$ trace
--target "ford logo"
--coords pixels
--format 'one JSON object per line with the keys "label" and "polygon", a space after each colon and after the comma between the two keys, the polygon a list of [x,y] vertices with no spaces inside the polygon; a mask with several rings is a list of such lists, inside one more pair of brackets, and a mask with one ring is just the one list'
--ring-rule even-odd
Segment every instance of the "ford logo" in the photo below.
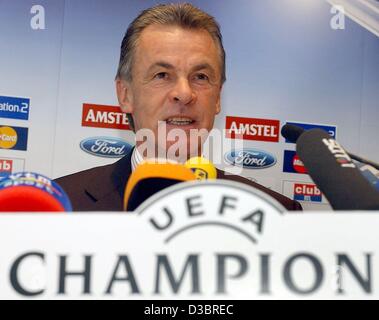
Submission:
{"label": "ford logo", "polygon": [[255,149],[241,149],[239,150],[233,150],[229,152],[225,155],[225,160],[229,163],[233,165],[249,169],[258,169],[267,168],[275,165],[277,160],[275,156],[267,152]]}
{"label": "ford logo", "polygon": [[131,145],[123,140],[118,138],[108,137],[93,137],[82,140],[80,143],[80,148],[84,151],[90,154],[97,156],[111,158],[120,158],[127,154],[132,149]]}

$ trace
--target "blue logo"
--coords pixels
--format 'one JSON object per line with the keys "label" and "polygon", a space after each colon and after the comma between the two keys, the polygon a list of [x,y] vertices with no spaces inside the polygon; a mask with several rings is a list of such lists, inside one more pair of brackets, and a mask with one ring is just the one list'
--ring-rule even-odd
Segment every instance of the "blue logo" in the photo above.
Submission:
{"label": "blue logo", "polygon": [[230,164],[248,169],[261,169],[270,167],[276,164],[276,157],[273,155],[267,152],[255,149],[242,149],[238,150],[233,150],[229,152],[225,155],[225,160]]}
{"label": "blue logo", "polygon": [[20,98],[14,97],[0,96],[0,117],[5,118],[17,119],[24,120],[28,120],[29,116],[30,99]]}
{"label": "blue logo", "polygon": [[88,138],[80,142],[80,148],[84,151],[92,155],[97,156],[111,158],[120,158],[124,156],[130,152],[132,148],[130,144],[121,139],[117,138],[109,137],[94,137]]}
{"label": "blue logo", "polygon": [[[286,124],[288,124],[295,125],[304,129],[304,130],[308,130],[312,129],[317,128],[321,129],[329,133],[329,134],[332,138],[336,139],[336,126],[331,126],[312,124],[305,123],[291,122],[286,122]],[[285,142],[288,143],[293,143],[286,139]]]}

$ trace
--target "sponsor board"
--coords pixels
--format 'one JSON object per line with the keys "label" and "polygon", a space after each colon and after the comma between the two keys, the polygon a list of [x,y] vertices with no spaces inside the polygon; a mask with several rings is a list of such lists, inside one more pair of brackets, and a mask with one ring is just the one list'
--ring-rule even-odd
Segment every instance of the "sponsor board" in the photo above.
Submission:
{"label": "sponsor board", "polygon": [[25,160],[23,159],[9,158],[0,157],[0,177],[3,177],[8,175],[14,172],[19,172],[24,171],[24,164]]}
{"label": "sponsor board", "polygon": [[14,97],[0,96],[0,117],[3,118],[7,118],[23,120],[28,120],[29,118],[30,99]]}
{"label": "sponsor board", "polygon": [[[296,122],[288,122],[288,121],[284,124],[289,124],[298,126],[304,129],[304,130],[308,130],[312,129],[317,128],[321,129],[329,133],[329,134],[332,138],[336,139],[336,132],[337,128],[336,126],[328,125],[315,124]],[[285,138],[285,142],[288,143],[293,143],[286,139]]]}
{"label": "sponsor board", "polygon": [[[0,252],[1,299],[147,299],[297,299],[376,299],[379,286],[377,232],[379,225],[379,216],[364,212],[331,214],[310,213],[297,215],[284,212],[262,192],[239,183],[226,181],[181,183],[163,190],[151,198],[133,213],[125,214],[113,214],[98,211],[96,215],[60,215],[24,214],[21,219],[16,215],[0,215],[0,243],[7,243]],[[188,311],[180,310],[182,316],[188,315]]]}
{"label": "sponsor board", "polygon": [[292,173],[296,173],[305,174],[307,173],[307,169],[305,167],[303,163],[299,158],[295,151],[286,150],[284,151],[283,168],[283,172]]}
{"label": "sponsor board", "polygon": [[326,204],[328,203],[325,197],[314,183],[303,182],[297,181],[283,181],[283,194],[291,199],[303,202],[309,202],[313,203]]}
{"label": "sponsor board", "polygon": [[226,138],[235,139],[240,139],[240,137],[245,140],[250,140],[272,142],[279,142],[279,136],[280,120],[263,119],[251,118],[238,117],[226,116]]}
{"label": "sponsor board", "polygon": [[80,147],[83,151],[95,156],[110,158],[120,158],[124,156],[130,152],[132,148],[130,144],[123,140],[119,138],[109,137],[92,137],[84,139],[80,143]]}
{"label": "sponsor board", "polygon": [[130,129],[126,113],[121,112],[120,107],[115,106],[111,106],[91,104],[83,104],[82,117],[82,126],[89,127],[94,127],[115,129],[130,130]]}
{"label": "sponsor board", "polygon": [[239,149],[230,151],[225,154],[224,159],[230,164],[247,169],[262,169],[271,167],[275,165],[277,161],[275,156],[265,151],[251,148],[244,149]]}
{"label": "sponsor board", "polygon": [[0,149],[17,150],[27,151],[28,130],[28,128],[3,125],[1,126],[0,127]]}

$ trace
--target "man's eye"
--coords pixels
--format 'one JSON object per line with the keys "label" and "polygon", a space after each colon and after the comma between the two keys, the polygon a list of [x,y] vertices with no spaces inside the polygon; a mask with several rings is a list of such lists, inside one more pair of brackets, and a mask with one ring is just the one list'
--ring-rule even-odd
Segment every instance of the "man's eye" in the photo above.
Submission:
{"label": "man's eye", "polygon": [[159,79],[164,79],[168,78],[168,73],[164,72],[159,72],[161,73],[157,73],[154,77],[154,78]]}
{"label": "man's eye", "polygon": [[209,80],[209,78],[206,74],[200,73],[198,74],[196,74],[195,77],[196,80]]}

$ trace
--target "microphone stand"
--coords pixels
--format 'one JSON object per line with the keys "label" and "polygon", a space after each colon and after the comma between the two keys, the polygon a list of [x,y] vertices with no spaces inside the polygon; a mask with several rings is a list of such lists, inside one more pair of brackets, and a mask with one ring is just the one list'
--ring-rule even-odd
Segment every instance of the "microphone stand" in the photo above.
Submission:
{"label": "microphone stand", "polygon": [[367,164],[375,168],[375,169],[379,170],[379,164],[376,163],[370,160],[368,160],[356,155],[349,152],[347,152],[347,153],[352,159],[362,163]]}

